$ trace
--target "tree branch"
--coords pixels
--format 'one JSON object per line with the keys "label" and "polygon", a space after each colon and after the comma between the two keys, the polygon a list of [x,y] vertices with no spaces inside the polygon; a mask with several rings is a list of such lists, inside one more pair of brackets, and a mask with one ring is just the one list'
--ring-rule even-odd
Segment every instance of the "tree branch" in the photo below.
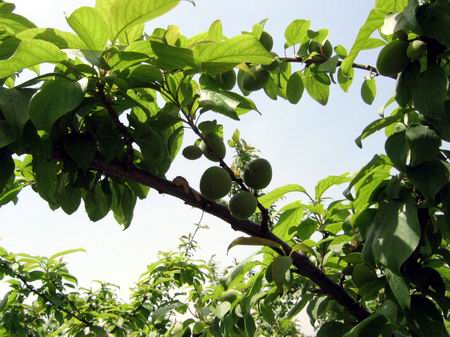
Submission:
{"label": "tree branch", "polygon": [[239,220],[233,217],[226,206],[213,202],[202,197],[198,192],[191,188],[187,190],[166,179],[160,178],[150,173],[135,167],[135,166],[129,168],[121,165],[112,163],[108,164],[100,158],[96,158],[91,162],[90,169],[100,172],[110,177],[131,179],[139,183],[154,189],[161,193],[167,194],[182,200],[186,204],[203,210],[208,213],[217,217],[230,224],[234,230],[243,232],[251,236],[259,237],[271,240],[280,244],[286,255],[290,255],[293,259],[293,263],[300,275],[308,278],[320,287],[323,292],[334,299],[343,306],[360,322],[370,314],[356,302],[344,289],[329,278],[309,260],[307,256],[297,252],[292,252],[292,248],[285,242],[269,231],[263,232],[261,230],[260,225],[248,220]]}

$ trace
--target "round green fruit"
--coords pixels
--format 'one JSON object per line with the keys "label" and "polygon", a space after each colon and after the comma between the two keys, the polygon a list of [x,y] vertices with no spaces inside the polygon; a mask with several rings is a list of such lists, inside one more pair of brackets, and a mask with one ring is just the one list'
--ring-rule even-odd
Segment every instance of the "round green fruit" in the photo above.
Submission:
{"label": "round green fruit", "polygon": [[185,147],[182,152],[182,154],[186,159],[193,160],[199,159],[202,155],[202,151],[201,148],[195,145],[191,145],[186,147]]}
{"label": "round green fruit", "polygon": [[229,202],[229,209],[232,215],[236,218],[241,220],[245,220],[255,213],[257,206],[257,199],[251,193],[246,191],[243,191],[238,193],[231,198]]}
{"label": "round green fruit", "polygon": [[226,301],[232,303],[238,298],[242,296],[242,293],[234,289],[229,289],[223,293],[220,299],[223,301]]}
{"label": "round green fruit", "polygon": [[217,166],[214,166],[207,169],[203,174],[200,180],[200,191],[202,195],[206,198],[210,200],[217,200],[225,196],[230,192],[232,184],[231,178],[227,171],[222,168]]}
{"label": "round green fruit", "polygon": [[264,87],[270,76],[269,72],[266,70],[260,65],[258,65],[258,66],[250,68],[250,70],[251,74],[245,72],[242,76],[242,80],[241,84],[244,89],[248,91],[256,91],[261,89]]}
{"label": "round green fruit", "polygon": [[220,74],[216,76],[217,79],[220,84],[221,88],[225,90],[232,90],[236,83],[236,74],[233,69]]}
{"label": "round green fruit", "polygon": [[412,60],[417,60],[426,55],[427,53],[427,47],[426,43],[420,40],[416,40],[411,42],[407,48],[407,49],[406,53],[408,58]]}
{"label": "round green fruit", "polygon": [[247,167],[244,171],[243,178],[245,183],[250,187],[254,189],[262,189],[268,186],[272,178],[272,168],[270,164],[266,159],[259,158],[250,162]]}
{"label": "round green fruit", "polygon": [[406,51],[409,45],[407,41],[398,40],[391,42],[382,48],[378,56],[376,65],[379,73],[382,75],[387,76],[394,77],[406,68],[409,63],[409,60],[406,54]]}
{"label": "round green fruit", "polygon": [[218,162],[224,158],[226,153],[226,148],[224,143],[222,139],[218,136],[214,134],[209,134],[205,137],[206,143],[202,140],[200,147],[205,157],[214,162]]}
{"label": "round green fruit", "polygon": [[273,47],[273,40],[272,36],[268,33],[264,31],[263,31],[261,35],[259,40],[261,44],[265,47],[266,50],[271,51]]}
{"label": "round green fruit", "polygon": [[358,264],[353,267],[352,276],[352,280],[356,287],[360,288],[365,284],[372,281],[375,281],[377,278],[376,274],[366,265],[364,264]]}

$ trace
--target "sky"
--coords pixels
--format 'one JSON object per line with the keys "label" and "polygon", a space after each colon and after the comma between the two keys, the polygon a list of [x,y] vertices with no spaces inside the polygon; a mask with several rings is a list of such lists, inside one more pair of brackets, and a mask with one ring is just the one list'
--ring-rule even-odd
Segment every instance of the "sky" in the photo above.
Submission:
{"label": "sky", "polygon": [[[104,280],[117,284],[124,290],[133,285],[148,264],[155,260],[158,252],[176,249],[179,236],[193,231],[202,211],[190,208],[177,199],[152,192],[145,201],[138,201],[132,226],[124,232],[111,215],[96,223],[90,222],[82,208],[71,217],[60,211],[51,211],[46,203],[30,190],[21,193],[19,203],[0,208],[0,245],[11,251],[46,256],[65,249],[83,247],[88,252],[75,254],[66,258],[71,272],[78,277],[81,285],[88,286],[92,280]],[[290,183],[300,184],[312,191],[317,181],[327,176],[356,171],[376,153],[382,152],[382,135],[376,135],[363,143],[363,149],[356,148],[354,140],[366,125],[377,118],[379,109],[394,92],[394,83],[388,80],[378,79],[378,96],[370,107],[360,99],[360,87],[365,75],[364,71],[357,71],[357,76],[349,93],[345,93],[336,85],[332,85],[329,104],[324,108],[305,94],[299,104],[292,105],[281,99],[273,101],[263,94],[257,93],[250,96],[256,103],[263,116],[251,111],[238,122],[228,120],[224,117],[209,115],[225,125],[225,138],[228,139],[236,128],[240,128],[241,136],[261,151],[261,156],[269,160],[273,168],[273,179],[268,190]],[[304,0],[197,0],[195,7],[186,0],[171,12],[147,24],[147,31],[173,24],[178,25],[184,35],[189,36],[205,31],[214,20],[221,19],[225,35],[232,36],[251,29],[253,24],[268,17],[266,29],[275,38],[274,51],[283,54],[284,30],[293,19],[308,19],[312,21],[312,29],[329,28],[331,42],[350,48],[358,30],[371,8],[372,1],[350,0],[318,0],[313,2]],[[207,215],[203,220],[210,228],[199,233],[197,238],[201,246],[199,257],[207,258],[213,254],[224,267],[235,258],[240,260],[255,250],[237,246],[226,256],[227,245],[240,235],[223,222]],[[70,30],[64,19],[76,8],[86,5],[93,6],[95,1],[43,0],[16,0],[17,13],[24,15],[40,27],[51,27]],[[192,162],[178,156],[167,175],[169,179],[182,175],[197,189],[201,173],[212,164],[205,159]],[[375,63],[376,52],[363,52],[358,59],[359,63]],[[189,133],[186,137],[186,146],[194,139]],[[225,161],[231,162],[232,154],[229,150]],[[332,196],[341,197],[336,189]]]}

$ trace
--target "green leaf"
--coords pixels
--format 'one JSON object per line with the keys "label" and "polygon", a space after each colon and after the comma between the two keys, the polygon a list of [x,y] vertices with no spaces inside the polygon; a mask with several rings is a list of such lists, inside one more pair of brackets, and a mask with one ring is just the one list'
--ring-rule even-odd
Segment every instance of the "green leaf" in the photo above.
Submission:
{"label": "green leaf", "polygon": [[96,140],[91,136],[84,134],[72,134],[63,139],[63,144],[64,148],[71,159],[82,169],[87,170],[95,156],[97,151]]}
{"label": "green leaf", "polygon": [[84,6],[77,9],[71,14],[67,21],[70,26],[77,34],[90,50],[101,51],[105,48],[108,37],[108,29],[105,20],[99,11],[96,8]]}
{"label": "green leaf", "polygon": [[351,329],[350,325],[335,321],[328,321],[323,324],[317,332],[317,337],[341,337],[346,334],[345,333]]}
{"label": "green leaf", "polygon": [[164,69],[171,70],[175,69],[194,68],[198,66],[197,60],[195,60],[193,51],[189,49],[172,46],[162,43],[154,41],[150,42],[152,51],[157,58],[155,61],[156,65]]}
{"label": "green leaf", "polygon": [[389,12],[383,9],[376,9],[372,9],[367,18],[366,21],[360,29],[357,36],[355,41],[350,51],[348,56],[343,60],[341,68],[344,75],[348,75],[357,56],[367,42],[367,41],[376,29],[382,26],[385,17]]}
{"label": "green leaf", "polygon": [[410,290],[407,284],[401,275],[395,273],[388,269],[385,269],[386,278],[388,282],[390,288],[400,306],[404,310],[410,308],[410,300],[411,302]]}
{"label": "green leaf", "polygon": [[305,188],[299,185],[293,184],[289,184],[275,189],[268,193],[263,196],[259,197],[258,200],[260,202],[263,207],[267,208],[271,207],[274,203],[284,196],[285,194],[293,192],[299,192],[304,193],[306,192]]}
{"label": "green leaf", "polygon": [[432,301],[419,295],[413,295],[411,298],[411,309],[406,316],[408,326],[416,337],[427,337],[431,336],[442,337],[447,337],[448,333],[445,326],[441,312],[436,307]]}
{"label": "green leaf", "polygon": [[134,208],[136,204],[137,198],[135,193],[127,186],[123,186],[113,185],[113,197],[112,208],[114,215],[114,217],[118,223],[124,226],[124,229],[127,229],[131,224],[133,218]]}
{"label": "green leaf", "polygon": [[90,220],[94,222],[98,221],[102,219],[107,215],[111,208],[112,202],[112,195],[111,191],[109,187],[106,183],[96,183],[94,188],[88,191],[86,195],[83,197],[85,205],[86,212]]}
{"label": "green leaf", "polygon": [[70,215],[74,213],[79,207],[81,203],[81,188],[75,187],[73,183],[68,179],[68,174],[59,175],[58,187],[56,192],[57,194],[57,199],[62,209],[65,213]]}
{"label": "green leaf", "polygon": [[429,161],[431,161],[436,158],[439,152],[439,148],[441,145],[441,140],[434,130],[431,129],[427,126],[419,125],[415,125],[410,127],[406,130],[406,137],[411,153],[410,165],[415,166],[423,163]]}
{"label": "green leaf", "polygon": [[12,75],[26,68],[47,62],[56,63],[66,59],[66,55],[57,47],[53,44],[42,40],[22,40],[14,54],[9,59],[0,60],[0,78],[4,78]]}
{"label": "green leaf", "polygon": [[0,149],[0,193],[4,193],[3,192],[7,184],[13,176],[14,174],[15,165],[14,161],[9,153],[4,149]]}
{"label": "green leaf", "polygon": [[239,237],[231,242],[227,249],[227,253],[228,253],[230,249],[234,247],[239,245],[254,246],[266,246],[276,248],[281,248],[280,244],[274,241],[267,239],[256,237]]}
{"label": "green leaf", "polygon": [[286,47],[286,48],[306,41],[307,40],[308,40],[307,32],[310,26],[310,21],[308,20],[303,20],[297,19],[299,20],[295,20],[289,24],[285,31]]}
{"label": "green leaf", "polygon": [[318,68],[318,71],[323,72],[327,72],[333,74],[334,74],[337,68],[339,61],[339,57],[337,54],[326,61],[320,64]]}
{"label": "green leaf", "polygon": [[450,48],[450,34],[448,30],[442,28],[447,26],[450,19],[450,10],[448,4],[444,1],[435,1],[434,3],[428,4],[423,5],[418,8],[416,16],[418,22],[423,32],[423,35],[431,37],[439,41],[443,44]]}
{"label": "green leaf", "polygon": [[303,71],[303,82],[306,89],[309,95],[315,100],[322,105],[326,105],[328,101],[330,89],[329,84],[330,86],[330,81],[328,76],[324,73],[319,73],[315,71],[312,71],[308,68]]}
{"label": "green leaf", "polygon": [[385,144],[385,149],[386,153],[394,166],[400,171],[405,171],[408,157],[409,153],[409,149],[406,138],[406,134],[405,130],[400,132],[397,132],[388,137]]}
{"label": "green leaf", "polygon": [[221,70],[227,70],[240,63],[254,63],[268,65],[274,61],[273,55],[267,51],[253,34],[244,34],[229,39],[222,42],[216,42],[197,45],[194,49],[197,61],[202,63],[205,70],[212,72],[221,72]]}
{"label": "green leaf", "polygon": [[236,109],[240,102],[234,100],[230,97],[218,91],[208,90],[201,90],[199,102],[200,106],[203,111],[211,110],[222,114],[235,120],[239,120],[239,116],[236,112]]}
{"label": "green leaf", "polygon": [[321,200],[323,193],[327,191],[330,187],[348,182],[352,180],[351,176],[347,173],[337,176],[330,176],[323,179],[316,184],[315,189],[315,199],[318,203]]}
{"label": "green leaf", "polygon": [[303,217],[305,209],[303,203],[302,205],[299,201],[295,201],[283,207],[282,212],[276,225],[274,226],[273,233],[283,240],[288,241],[295,235],[295,231],[290,230],[299,225],[301,220]]}
{"label": "green leaf", "polygon": [[46,41],[52,43],[61,49],[79,49],[83,50],[87,48],[84,42],[75,34],[69,32],[65,32],[57,29],[51,28],[32,28],[21,32],[15,36],[17,38],[21,40],[27,40],[34,39]]}
{"label": "green leaf", "polygon": [[375,98],[376,94],[376,82],[374,78],[366,78],[363,82],[361,89],[361,96],[363,100],[366,104],[371,105],[373,102]]}
{"label": "green leaf", "polygon": [[35,90],[29,89],[10,89],[0,88],[0,109],[6,121],[20,134],[21,134],[24,126],[29,119],[28,110],[28,106],[32,96],[35,92]]}
{"label": "green leaf", "polygon": [[[382,315],[378,313],[373,313],[368,317],[352,328],[350,331],[343,335],[343,337],[379,337],[385,328],[388,322],[386,318]],[[388,335],[382,334],[383,337]]]}
{"label": "green leaf", "polygon": [[71,249],[58,252],[54,254],[49,257],[49,261],[55,260],[58,258],[75,253],[80,252],[87,253],[85,252],[87,251],[82,248],[78,248],[74,249]]}
{"label": "green leaf", "polygon": [[406,172],[410,180],[423,195],[429,200],[433,200],[435,196],[444,185],[445,185],[449,178],[449,170],[445,163],[439,160],[434,160],[436,161],[429,162],[413,167],[409,168]]}
{"label": "green leaf", "polygon": [[16,133],[15,133],[13,128],[10,126],[8,122],[4,120],[0,120],[0,148],[2,148],[16,141],[17,139]]}
{"label": "green leaf", "polygon": [[27,29],[37,27],[33,23],[24,17],[20,15],[13,13],[1,13],[0,18],[0,31],[8,33],[10,35],[14,35],[18,33]]}
{"label": "green leaf", "polygon": [[57,79],[46,82],[42,87],[40,91],[34,95],[30,102],[29,110],[28,112],[33,123],[37,129],[41,129],[49,131],[55,122],[60,118],[80,105],[84,98],[84,94],[79,83],[61,79]]}
{"label": "green leaf", "polygon": [[208,32],[208,36],[210,40],[215,41],[220,41],[224,38],[223,33],[222,24],[220,20],[215,20],[210,26]]}
{"label": "green leaf", "polygon": [[224,302],[219,302],[219,303],[215,305],[210,307],[211,312],[219,319],[222,320],[226,314],[230,311],[231,307],[231,303],[230,303],[226,301]]}
{"label": "green leaf", "polygon": [[171,10],[179,4],[179,0],[131,0],[127,1],[117,0],[96,0],[96,7],[103,15],[109,28],[109,38],[114,42],[120,35],[134,26],[142,24],[160,16]]}
{"label": "green leaf", "polygon": [[302,96],[304,89],[304,87],[300,71],[293,73],[290,77],[287,83],[286,93],[288,101],[292,104],[297,104],[300,100]]}
{"label": "green leaf", "polygon": [[421,233],[420,226],[417,215],[417,207],[407,204],[402,204],[398,202],[385,202],[380,205],[375,221],[375,229],[373,234],[372,251],[375,258],[384,265],[395,273],[399,274],[401,266],[414,251],[419,243]]}
{"label": "green leaf", "polygon": [[368,125],[362,132],[360,136],[358,136],[355,140],[355,142],[359,148],[362,148],[362,140],[363,140],[374,133],[389,126],[402,120],[403,116],[403,114],[399,113],[396,114],[388,117],[384,117],[376,120]]}
{"label": "green leaf", "polygon": [[339,85],[342,89],[344,92],[348,92],[349,89],[353,81],[354,75],[354,69],[352,68],[351,67],[346,75],[344,75],[341,68],[339,68],[338,71],[338,81]]}
{"label": "green leaf", "polygon": [[152,321],[153,323],[161,317],[164,316],[168,313],[185,305],[186,304],[184,304],[180,302],[176,302],[161,307],[154,311],[151,317]]}
{"label": "green leaf", "polygon": [[444,109],[444,103],[447,93],[448,80],[444,70],[438,64],[431,64],[425,72],[419,74],[415,79],[412,89],[412,98],[414,106],[416,107],[418,111],[427,117],[443,120],[448,120],[448,116],[446,116]]}
{"label": "green leaf", "polygon": [[291,266],[293,261],[291,257],[289,256],[279,256],[275,258],[271,264],[271,272],[272,278],[280,292],[282,292],[284,281],[285,283],[286,274],[288,270],[289,270]]}

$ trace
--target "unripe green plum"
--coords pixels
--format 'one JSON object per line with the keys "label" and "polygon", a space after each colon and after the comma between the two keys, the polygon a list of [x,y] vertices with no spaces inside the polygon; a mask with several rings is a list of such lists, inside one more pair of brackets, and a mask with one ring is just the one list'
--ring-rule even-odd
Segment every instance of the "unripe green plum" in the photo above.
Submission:
{"label": "unripe green plum", "polygon": [[243,191],[236,194],[230,199],[229,204],[229,209],[232,215],[236,218],[242,220],[246,220],[255,213],[257,206],[257,199],[251,193],[246,191]]}
{"label": "unripe green plum", "polygon": [[223,141],[220,137],[215,134],[209,134],[205,137],[206,143],[203,140],[200,145],[202,151],[206,158],[212,161],[217,162],[224,158],[226,153],[226,149],[225,145]]}
{"label": "unripe green plum", "polygon": [[271,51],[273,47],[273,40],[272,36],[268,33],[264,31],[263,31],[261,35],[259,40],[261,44],[265,47],[266,50]]}
{"label": "unripe green plum", "polygon": [[225,196],[230,192],[232,184],[231,178],[227,171],[222,168],[217,166],[214,166],[207,169],[203,174],[200,180],[200,191],[202,195],[206,198],[210,200],[217,200]]}
{"label": "unripe green plum", "polygon": [[236,75],[235,71],[232,69],[216,76],[216,78],[218,81],[222,89],[227,90],[232,90],[236,83]]}
{"label": "unripe green plum", "polygon": [[201,148],[195,145],[191,145],[186,147],[185,147],[182,152],[182,154],[186,159],[193,160],[199,159],[202,155],[202,151]]}
{"label": "unripe green plum", "polygon": [[268,186],[272,178],[272,169],[271,165],[267,160],[260,158],[254,160],[249,163],[244,171],[243,178],[245,183],[250,187],[254,189],[262,189]]}
{"label": "unripe green plum", "polygon": [[250,68],[251,74],[245,72],[242,76],[242,82],[241,84],[244,89],[248,91],[254,91],[262,89],[264,87],[270,76],[269,72],[266,70],[260,65],[258,65],[258,66]]}
{"label": "unripe green plum", "polygon": [[409,63],[409,60],[406,54],[407,49],[409,44],[407,41],[398,40],[391,42],[382,48],[378,56],[376,65],[379,73],[382,75],[387,76],[394,77],[406,68]]}
{"label": "unripe green plum", "polygon": [[427,47],[426,43],[420,40],[416,40],[411,42],[407,48],[407,49],[406,53],[408,58],[412,60],[417,60],[426,55],[427,53]]}
{"label": "unripe green plum", "polygon": [[238,298],[242,296],[242,293],[237,290],[233,289],[229,289],[223,293],[220,299],[223,301],[227,301],[231,303],[232,303]]}

